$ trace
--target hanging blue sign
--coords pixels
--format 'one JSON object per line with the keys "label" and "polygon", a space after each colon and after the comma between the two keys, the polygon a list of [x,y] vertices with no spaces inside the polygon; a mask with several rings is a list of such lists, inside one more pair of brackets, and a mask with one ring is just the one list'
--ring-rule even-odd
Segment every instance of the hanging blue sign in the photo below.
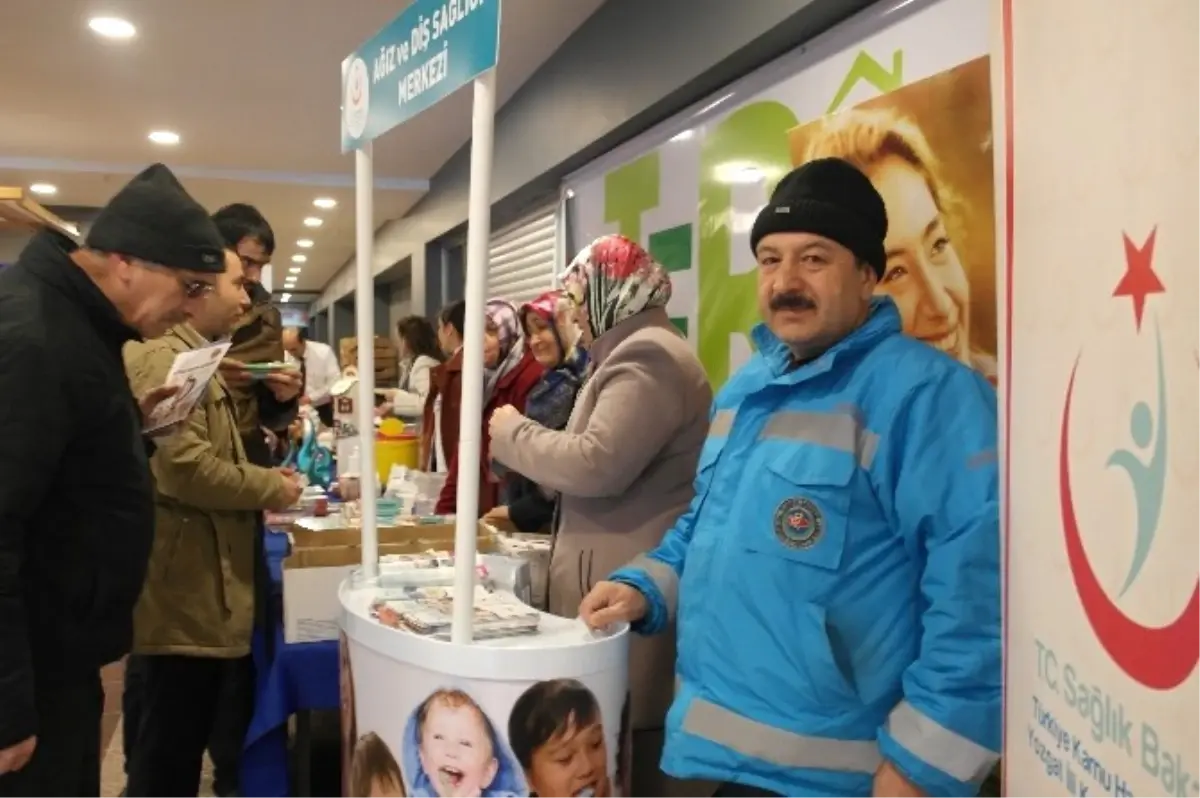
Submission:
{"label": "hanging blue sign", "polygon": [[498,59],[501,0],[417,0],[342,63],[342,152],[355,150],[425,110],[496,65]]}

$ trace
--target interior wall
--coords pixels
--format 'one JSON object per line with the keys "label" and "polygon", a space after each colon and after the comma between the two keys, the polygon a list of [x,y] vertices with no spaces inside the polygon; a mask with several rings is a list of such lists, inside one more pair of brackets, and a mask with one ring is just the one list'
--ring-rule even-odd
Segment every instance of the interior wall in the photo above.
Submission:
{"label": "interior wall", "polygon": [[[871,0],[793,0],[789,2],[733,2],[722,0],[607,0],[496,114],[493,186],[493,229],[509,223],[538,204],[556,200],[561,178],[606,151],[871,5]],[[402,219],[384,224],[375,237],[374,270],[377,274],[466,222],[469,179],[469,145],[463,147],[431,180],[429,193]],[[353,258],[329,283],[320,303],[325,306],[353,290]],[[906,0],[885,0],[899,6]]]}

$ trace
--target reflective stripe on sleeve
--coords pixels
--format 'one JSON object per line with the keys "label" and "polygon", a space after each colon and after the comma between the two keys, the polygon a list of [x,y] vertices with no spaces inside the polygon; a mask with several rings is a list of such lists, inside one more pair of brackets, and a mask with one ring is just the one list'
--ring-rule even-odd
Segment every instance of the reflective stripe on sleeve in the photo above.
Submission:
{"label": "reflective stripe on sleeve", "polygon": [[800,734],[752,720],[703,699],[697,697],[688,706],[682,725],[684,732],[720,745],[744,756],[788,768],[810,768],[843,772],[873,774],[882,761],[876,741],[841,740]]}
{"label": "reflective stripe on sleeve", "polygon": [[888,734],[900,745],[927,764],[962,782],[973,783],[981,781],[992,769],[1000,758],[998,754],[946,728],[916,709],[906,701],[902,701],[890,714],[886,726]]}
{"label": "reflective stripe on sleeve", "polygon": [[643,555],[639,555],[625,567],[642,570],[656,586],[663,598],[666,606],[668,621],[674,620],[677,606],[679,576],[672,567],[659,560]]}
{"label": "reflective stripe on sleeve", "polygon": [[857,414],[848,411],[828,413],[805,411],[780,411],[770,415],[759,438],[808,442],[853,454],[861,467],[869,469],[879,445],[879,436],[863,426]]}

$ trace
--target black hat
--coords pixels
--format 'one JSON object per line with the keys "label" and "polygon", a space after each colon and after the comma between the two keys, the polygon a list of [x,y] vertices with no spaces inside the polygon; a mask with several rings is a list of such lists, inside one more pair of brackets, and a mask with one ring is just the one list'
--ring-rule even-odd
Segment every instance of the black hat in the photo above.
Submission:
{"label": "black hat", "polygon": [[886,208],[882,198],[867,177],[849,162],[836,158],[821,158],[804,164],[783,177],[753,225],[750,241],[751,249],[755,251],[760,240],[769,234],[784,232],[801,232],[819,235],[839,243],[874,268],[878,277],[882,278],[886,262],[884,243],[888,227]]}
{"label": "black hat", "polygon": [[116,194],[102,210],[88,232],[85,246],[95,250],[128,256],[166,267],[205,273],[222,273],[225,269],[223,239],[207,211],[188,194],[173,173],[164,164],[155,164],[138,175]]}

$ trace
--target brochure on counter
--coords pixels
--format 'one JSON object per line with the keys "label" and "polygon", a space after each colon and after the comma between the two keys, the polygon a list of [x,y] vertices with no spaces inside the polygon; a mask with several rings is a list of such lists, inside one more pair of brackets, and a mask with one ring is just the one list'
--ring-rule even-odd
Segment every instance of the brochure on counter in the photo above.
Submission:
{"label": "brochure on counter", "polygon": [[230,346],[228,341],[178,353],[165,380],[164,385],[179,386],[178,393],[160,404],[151,415],[145,434],[151,434],[180,423],[186,419],[204,395],[209,381],[217,370],[222,359]]}

